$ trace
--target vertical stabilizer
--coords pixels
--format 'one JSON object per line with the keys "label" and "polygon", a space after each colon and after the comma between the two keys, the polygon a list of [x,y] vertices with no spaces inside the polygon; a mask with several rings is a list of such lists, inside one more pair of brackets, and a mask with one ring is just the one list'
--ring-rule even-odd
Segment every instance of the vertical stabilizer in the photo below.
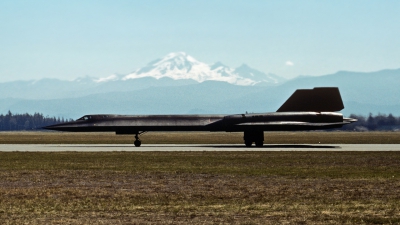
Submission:
{"label": "vertical stabilizer", "polygon": [[342,110],[344,107],[340,93],[338,87],[320,87],[312,89],[299,89],[294,92],[290,97],[277,111],[278,112],[303,111],[327,112],[331,112],[338,111]]}

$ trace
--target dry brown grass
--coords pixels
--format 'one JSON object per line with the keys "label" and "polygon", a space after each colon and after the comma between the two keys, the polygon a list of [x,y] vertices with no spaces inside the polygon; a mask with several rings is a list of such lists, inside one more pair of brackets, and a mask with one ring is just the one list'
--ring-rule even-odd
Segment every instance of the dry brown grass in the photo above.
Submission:
{"label": "dry brown grass", "polygon": [[[265,144],[314,144],[318,143],[331,144],[400,144],[400,132],[265,132]],[[51,132],[0,132],[0,144],[95,144],[132,144],[134,140],[134,135],[116,135],[113,133],[85,133]],[[239,144],[243,143],[243,133],[209,132],[149,132],[140,137],[144,144]]]}
{"label": "dry brown grass", "polygon": [[400,224],[400,153],[396,152],[108,152],[76,153],[78,152],[40,153],[2,152],[0,156],[0,219],[3,224],[196,224],[343,224]]}

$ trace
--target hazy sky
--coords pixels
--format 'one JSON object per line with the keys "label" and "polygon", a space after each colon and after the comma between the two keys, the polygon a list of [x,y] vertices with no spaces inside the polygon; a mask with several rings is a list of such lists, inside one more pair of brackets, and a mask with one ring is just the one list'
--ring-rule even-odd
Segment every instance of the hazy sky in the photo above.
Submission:
{"label": "hazy sky", "polygon": [[197,1],[183,0],[153,1],[113,0],[61,0],[57,1],[41,0],[0,0],[0,82],[18,80],[49,78],[72,79],[84,76],[104,77],[114,73],[127,74],[155,59],[162,57],[171,52],[183,51],[197,59],[210,64],[219,61],[231,67],[237,67],[244,63],[263,72],[276,74],[288,78],[300,75],[322,75],[334,73],[340,70],[361,71],[373,71],[390,68],[400,68],[400,0],[382,0],[370,1],[366,0],[304,1],[297,0],[289,1],[282,0],[272,1],[203,0]]}

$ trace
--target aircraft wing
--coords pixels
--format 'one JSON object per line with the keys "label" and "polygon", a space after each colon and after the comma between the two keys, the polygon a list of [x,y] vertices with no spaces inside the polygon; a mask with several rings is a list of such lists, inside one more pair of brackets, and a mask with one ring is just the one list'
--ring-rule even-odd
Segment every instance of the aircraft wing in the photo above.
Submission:
{"label": "aircraft wing", "polygon": [[238,131],[250,129],[254,130],[273,131],[292,131],[311,130],[315,130],[328,129],[339,128],[347,124],[352,123],[347,121],[339,122],[328,122],[322,123],[306,122],[284,121],[274,121],[272,122],[249,122],[239,123],[227,128],[227,130],[234,131]]}
{"label": "aircraft wing", "polygon": [[287,125],[294,126],[316,126],[320,127],[331,126],[341,125],[339,126],[345,125],[351,123],[349,122],[344,122],[326,123],[319,123],[301,122],[290,122],[282,121],[280,122],[252,122],[236,124],[236,125],[243,126],[269,126],[267,125],[274,126],[280,125],[283,126]]}

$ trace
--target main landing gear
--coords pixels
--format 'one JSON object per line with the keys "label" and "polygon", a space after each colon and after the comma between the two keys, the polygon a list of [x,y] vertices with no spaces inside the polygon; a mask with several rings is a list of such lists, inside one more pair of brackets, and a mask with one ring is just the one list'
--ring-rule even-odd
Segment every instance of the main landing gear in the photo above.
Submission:
{"label": "main landing gear", "polygon": [[140,147],[141,145],[141,141],[139,137],[139,135],[143,134],[144,133],[146,132],[144,130],[143,132],[139,132],[135,134],[135,139],[134,143],[135,147]]}
{"label": "main landing gear", "polygon": [[244,131],[244,140],[246,147],[251,147],[253,142],[254,142],[256,147],[261,147],[263,146],[264,136],[264,132],[262,131]]}

